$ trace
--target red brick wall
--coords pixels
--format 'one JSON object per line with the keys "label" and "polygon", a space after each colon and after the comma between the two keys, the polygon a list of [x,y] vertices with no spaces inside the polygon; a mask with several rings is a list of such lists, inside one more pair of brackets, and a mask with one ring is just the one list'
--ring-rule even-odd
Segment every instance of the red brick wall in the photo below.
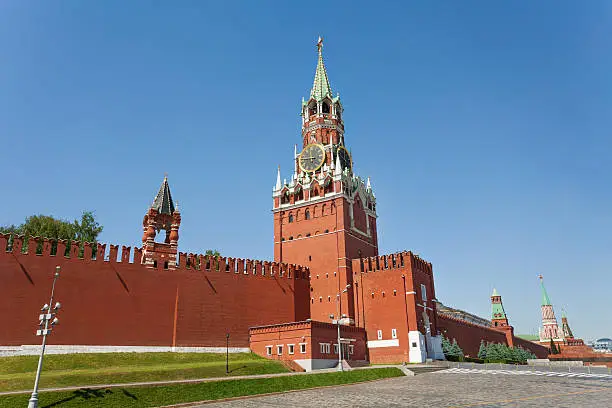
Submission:
{"label": "red brick wall", "polygon": [[[280,325],[250,329],[250,347],[253,352],[263,357],[281,360],[310,359],[337,359],[338,355],[334,351],[334,344],[337,344],[337,326],[323,322],[312,321],[291,323]],[[341,337],[353,339],[353,355],[342,357],[347,360],[366,360],[366,350],[365,331],[361,328],[346,326],[341,326]],[[330,343],[330,353],[321,354],[320,349],[320,343]],[[295,351],[293,355],[288,354],[288,344],[295,344]],[[299,343],[306,343],[306,353],[300,353]],[[267,355],[266,346],[272,346],[272,356]],[[278,345],[283,345],[282,355],[277,355]]]}
{"label": "red brick wall", "polygon": [[[299,322],[291,324],[260,328],[252,328],[250,331],[250,347],[253,352],[265,358],[280,360],[312,359],[312,347],[311,328],[310,323],[304,322]],[[290,355],[288,351],[288,344],[295,344],[295,349],[294,354]],[[306,343],[306,353],[300,353],[300,343]],[[278,355],[277,350],[277,345],[283,345],[283,351],[282,355]],[[267,353],[266,347],[272,345],[272,354],[270,357]]]}
{"label": "red brick wall", "polygon": [[[477,325],[442,315],[438,315],[438,324],[440,332],[447,338],[451,340],[456,339],[466,356],[477,357],[481,341],[498,343],[508,345],[505,332]],[[519,346],[523,348],[532,351],[539,358],[545,358],[548,354],[548,349],[535,343],[514,337],[513,342],[515,347]]]}
{"label": "red brick wall", "polygon": [[[354,300],[356,313],[355,320],[356,325],[366,328],[368,341],[378,341],[378,330],[382,330],[382,340],[392,340],[392,329],[396,329],[399,345],[390,347],[369,348],[369,360],[374,363],[395,363],[409,360],[409,350],[408,331],[418,331],[425,335],[424,310],[430,321],[431,335],[435,336],[437,332],[435,306],[433,300],[435,296],[433,277],[431,265],[409,252],[399,254],[387,255],[365,259],[353,259],[353,267],[355,284],[354,289],[358,295]],[[423,302],[421,296],[421,283],[426,286],[427,302]]]}
{"label": "red brick wall", "polygon": [[[61,266],[61,275],[56,284],[56,299],[64,305],[59,315],[60,323],[49,338],[49,344],[92,345],[188,346],[225,346],[225,333],[230,332],[230,346],[248,347],[248,329],[253,326],[309,319],[308,287],[307,270],[288,265],[282,265],[227,258],[220,259],[220,271],[206,270],[207,258],[201,256],[202,270],[185,268],[186,259],[196,257],[181,255],[179,268],[175,271],[146,269],[143,265],[128,263],[130,252],[128,247],[122,251],[123,262],[116,262],[118,247],[111,247],[110,261],[103,261],[103,254],[98,260],[76,259],[73,250],[70,258],[59,256],[26,254],[5,252],[6,237],[0,235],[0,312],[2,312],[4,329],[0,331],[0,345],[38,344],[40,340],[34,334],[37,327],[39,310],[43,304],[48,302],[55,265]],[[232,271],[225,272],[226,262]],[[248,274],[244,274],[244,267],[248,268]]]}

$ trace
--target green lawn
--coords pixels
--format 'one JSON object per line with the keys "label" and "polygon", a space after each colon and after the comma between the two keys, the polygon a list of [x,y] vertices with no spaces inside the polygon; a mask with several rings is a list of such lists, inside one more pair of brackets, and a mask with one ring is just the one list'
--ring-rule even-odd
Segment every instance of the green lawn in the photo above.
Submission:
{"label": "green lawn", "polygon": [[[225,354],[199,353],[101,353],[92,354],[49,355],[45,356],[41,378],[40,388],[102,384],[215,377],[226,377]],[[33,387],[38,356],[17,356],[0,358],[0,391],[27,390]],[[275,361],[265,359],[251,353],[236,353],[229,356],[230,376],[287,372],[287,368]]]}
{"label": "green lawn", "polygon": [[[386,378],[404,376],[398,368],[379,368],[342,372],[286,376],[270,378],[226,380],[205,383],[158,386],[111,388],[95,390],[85,389],[69,392],[55,392],[41,393],[39,405],[41,408],[102,407],[154,407],[178,403],[220,399],[232,397],[310,388],[331,385],[347,384]],[[0,397],[0,408],[26,407],[29,395]]]}

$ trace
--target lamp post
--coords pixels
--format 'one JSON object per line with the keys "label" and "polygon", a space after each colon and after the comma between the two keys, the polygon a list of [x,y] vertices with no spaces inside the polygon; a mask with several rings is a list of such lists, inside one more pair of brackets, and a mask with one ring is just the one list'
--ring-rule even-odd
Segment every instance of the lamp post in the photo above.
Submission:
{"label": "lamp post", "polygon": [[54,289],[56,281],[60,274],[60,266],[56,266],[56,270],[54,274],[50,299],[49,303],[44,305],[41,310],[43,313],[39,315],[40,322],[39,323],[39,328],[35,334],[42,337],[42,346],[39,358],[34,388],[30,399],[28,403],[28,408],[38,408],[38,389],[44,354],[46,343],[46,336],[51,333],[52,330],[49,325],[53,326],[57,324],[59,320],[56,316],[57,313],[61,307],[60,303],[57,301],[51,310],[53,303]]}
{"label": "lamp post", "polygon": [[229,331],[226,335],[226,374],[229,374],[229,340],[230,336]]}
{"label": "lamp post", "polygon": [[[352,286],[349,283],[342,292],[337,294],[337,302],[338,308],[337,310],[338,312],[336,316],[337,334],[338,359],[338,371],[343,371],[342,360],[341,336],[340,327],[340,318],[346,316],[341,314],[340,306],[341,294],[343,293],[347,293]],[[334,315],[330,313],[330,319],[334,320]]]}

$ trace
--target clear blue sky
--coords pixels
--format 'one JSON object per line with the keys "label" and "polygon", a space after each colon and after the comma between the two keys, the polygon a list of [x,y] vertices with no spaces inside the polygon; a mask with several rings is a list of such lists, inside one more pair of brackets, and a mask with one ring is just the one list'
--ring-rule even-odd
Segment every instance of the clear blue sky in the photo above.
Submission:
{"label": "clear blue sky", "polygon": [[140,244],[143,217],[167,171],[173,194],[182,209],[181,250],[195,253],[213,247],[230,256],[272,259],[271,195],[278,163],[289,177],[294,144],[300,141],[299,103],[309,92],[316,64],[316,37],[324,35],[326,64],[334,91],[339,91],[345,106],[346,142],[352,148],[357,174],[371,176],[378,203],[381,254],[410,249],[433,263],[438,297],[443,303],[489,317],[489,297],[495,285],[517,333],[533,333],[541,323],[538,274],[542,273],[558,317],[565,306],[575,334],[586,339],[612,335],[609,293],[612,286],[612,195],[610,187],[612,141],[612,2],[518,1],[327,2],[81,1],[3,0],[0,4],[0,142],[4,175],[0,208],[0,224],[18,223],[37,212],[72,219],[86,209],[94,210],[104,227],[102,241],[130,245]]}

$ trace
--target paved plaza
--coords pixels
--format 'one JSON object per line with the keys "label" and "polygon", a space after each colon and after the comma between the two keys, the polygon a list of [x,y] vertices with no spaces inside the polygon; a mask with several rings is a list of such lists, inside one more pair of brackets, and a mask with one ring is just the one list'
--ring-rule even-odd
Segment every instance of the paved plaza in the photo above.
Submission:
{"label": "paved plaza", "polygon": [[402,377],[355,385],[325,388],[201,405],[206,408],[219,407],[275,407],[279,406],[304,407],[324,407],[335,406],[358,407],[541,407],[569,408],[584,407],[612,408],[612,377],[587,375],[578,376],[560,375],[566,373],[498,370],[473,370],[457,368],[409,377]]}

